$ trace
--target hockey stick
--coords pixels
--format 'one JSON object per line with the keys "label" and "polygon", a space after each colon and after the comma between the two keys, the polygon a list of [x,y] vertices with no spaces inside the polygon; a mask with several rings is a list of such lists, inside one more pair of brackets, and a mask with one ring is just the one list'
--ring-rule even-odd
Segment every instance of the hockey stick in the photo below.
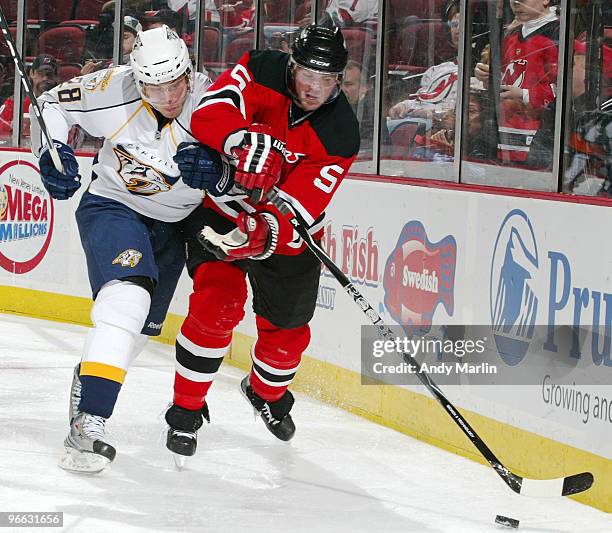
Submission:
{"label": "hockey stick", "polygon": [[22,84],[30,101],[30,109],[34,109],[34,114],[48,145],[53,163],[58,172],[64,173],[63,166],[57,149],[52,140],[44,122],[40,108],[34,95],[33,89],[22,60],[9,29],[8,23],[0,6],[0,29],[4,36],[11,55],[14,62],[16,70],[21,79]]}
{"label": "hockey stick", "polygon": [[[424,370],[422,370],[416,359],[409,354],[402,353],[404,361],[412,367],[421,382],[438,402],[507,485],[516,493],[536,497],[547,497],[566,496],[582,492],[590,488],[594,480],[593,476],[589,471],[562,478],[539,480],[521,477],[504,466],[476,432],[452,404]],[[314,255],[325,265],[344,289],[373,324],[377,326],[379,335],[385,339],[395,341],[395,336],[382,319],[343,272],[314,240],[307,230],[307,225],[299,213],[289,207],[288,203],[274,189],[267,197],[281,212],[292,215],[290,222],[298,234],[305,242]]]}

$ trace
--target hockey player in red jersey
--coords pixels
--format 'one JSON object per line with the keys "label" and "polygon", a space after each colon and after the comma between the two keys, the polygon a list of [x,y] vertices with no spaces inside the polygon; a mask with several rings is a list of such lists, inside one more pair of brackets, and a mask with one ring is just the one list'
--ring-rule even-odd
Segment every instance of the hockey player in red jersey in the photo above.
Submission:
{"label": "hockey player in red jersey", "polygon": [[252,51],[244,55],[234,68],[224,73],[203,96],[190,122],[195,136],[203,144],[236,160],[235,176],[212,183],[199,170],[199,158],[208,159],[206,146],[184,144],[175,157],[187,185],[209,191],[203,205],[186,220],[188,269],[194,280],[188,314],[177,337],[174,402],[165,415],[169,426],[167,446],[174,453],[188,457],[196,451],[196,432],[209,417],[205,398],[231,342],[232,331],[243,318],[247,293],[246,276],[251,283],[258,336],[252,351],[253,370],[242,380],[241,391],[272,433],[281,440],[290,440],[296,431],[290,413],[294,400],[288,388],[298,369],[302,353],[310,342],[309,322],[314,313],[321,265],[295,234],[288,218],[266,199],[271,187],[278,187],[280,196],[305,219],[315,237],[321,237],[324,211],[359,150],[359,126],[340,85],[348,54],[338,27],[306,26],[294,43],[292,55],[277,51]]}

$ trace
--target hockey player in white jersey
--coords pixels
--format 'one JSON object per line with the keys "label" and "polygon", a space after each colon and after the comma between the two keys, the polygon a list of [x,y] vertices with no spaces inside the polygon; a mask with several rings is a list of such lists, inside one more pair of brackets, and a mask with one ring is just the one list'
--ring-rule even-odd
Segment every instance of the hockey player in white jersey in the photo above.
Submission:
{"label": "hockey player in white jersey", "polygon": [[[129,65],[104,70],[70,80],[47,92],[39,99],[43,118],[61,157],[63,172],[56,170],[39,130],[32,135],[34,152],[38,155],[41,177],[50,195],[57,200],[70,198],[81,185],[77,160],[67,142],[68,130],[76,124],[92,136],[105,138],[104,143],[94,159],[91,184],[80,200],[75,214],[85,254],[94,301],[91,317],[93,326],[88,335],[80,363],[74,371],[70,400],[70,431],[65,441],[66,453],[59,463],[64,469],[79,471],[100,471],[114,459],[115,449],[106,440],[105,425],[112,412],[130,363],[141,350],[148,336],[158,335],[185,261],[183,243],[178,224],[202,202],[202,192],[184,184],[172,159],[180,142],[195,142],[190,132],[190,117],[196,105],[196,95],[204,93],[211,82],[205,74],[194,73],[186,45],[175,32],[165,26],[138,33]],[[217,155],[210,161],[210,172],[216,179],[224,165]]]}

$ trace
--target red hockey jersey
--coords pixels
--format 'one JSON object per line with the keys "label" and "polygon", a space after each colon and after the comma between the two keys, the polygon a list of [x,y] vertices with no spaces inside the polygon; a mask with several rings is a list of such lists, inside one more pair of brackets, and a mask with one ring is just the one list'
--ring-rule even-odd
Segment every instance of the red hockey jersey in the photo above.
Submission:
{"label": "red hockey jersey", "polygon": [[[307,222],[313,235],[321,233],[324,211],[350,167],[359,149],[359,125],[349,104],[342,91],[336,99],[307,114],[293,102],[287,83],[287,64],[290,56],[280,51],[251,51],[243,56],[237,65],[220,76],[203,96],[191,120],[191,132],[200,142],[228,155],[242,142],[245,131],[254,123],[266,124],[272,128],[272,135],[283,143],[284,158],[279,186],[281,195]],[[206,197],[203,203],[233,220],[241,211],[272,212],[279,220],[279,235],[276,253],[294,255],[303,250],[303,243],[294,231],[287,216],[283,216],[271,203],[252,204],[239,190],[233,189],[223,197]]]}
{"label": "red hockey jersey", "polygon": [[523,162],[527,160],[530,144],[541,123],[540,119],[542,111],[555,97],[558,68],[558,40],[559,24],[557,20],[544,20],[543,24],[528,31],[521,25],[505,37],[503,45],[502,85],[509,85],[526,90],[524,102],[511,99],[502,100],[501,105],[499,125],[499,157],[504,161]]}

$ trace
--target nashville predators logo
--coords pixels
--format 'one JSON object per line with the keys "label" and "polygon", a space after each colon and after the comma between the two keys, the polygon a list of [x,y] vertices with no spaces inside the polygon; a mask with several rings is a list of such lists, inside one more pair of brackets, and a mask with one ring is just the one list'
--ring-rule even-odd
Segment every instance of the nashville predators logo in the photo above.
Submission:
{"label": "nashville predators logo", "polygon": [[142,257],[142,253],[136,250],[132,249],[127,249],[117,256],[112,262],[112,264],[117,264],[123,267],[127,267],[134,268],[139,262]]}
{"label": "nashville predators logo", "polygon": [[150,165],[146,164],[132,155],[120,145],[112,149],[118,160],[119,166],[117,170],[118,174],[124,182],[128,190],[133,194],[146,196],[168,191],[172,188],[168,182],[164,174]]}

